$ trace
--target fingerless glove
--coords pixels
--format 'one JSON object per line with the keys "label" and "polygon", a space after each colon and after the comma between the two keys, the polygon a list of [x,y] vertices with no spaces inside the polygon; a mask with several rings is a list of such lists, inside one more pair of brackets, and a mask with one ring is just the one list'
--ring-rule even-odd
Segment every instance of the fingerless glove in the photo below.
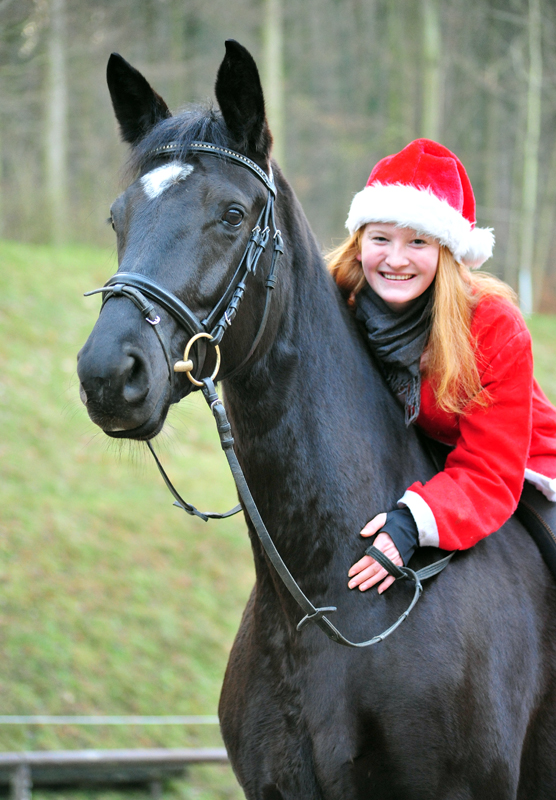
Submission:
{"label": "fingerless glove", "polygon": [[418,531],[415,521],[411,512],[408,508],[404,507],[388,512],[386,522],[379,532],[385,532],[389,534],[393,541],[402,559],[404,565],[407,565],[416,548],[419,546]]}

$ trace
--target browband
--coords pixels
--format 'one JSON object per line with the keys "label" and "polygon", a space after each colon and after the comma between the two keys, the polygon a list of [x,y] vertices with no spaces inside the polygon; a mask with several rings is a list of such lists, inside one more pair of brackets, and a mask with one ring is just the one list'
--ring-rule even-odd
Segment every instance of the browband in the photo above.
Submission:
{"label": "browband", "polygon": [[182,154],[186,151],[209,152],[218,155],[236,162],[246,167],[256,174],[275,198],[277,193],[271,170],[270,176],[265,173],[256,163],[247,157],[239,153],[228,148],[217,146],[210,143],[194,141],[185,148],[177,142],[171,142],[153,149],[147,155],[154,156],[166,154]]}

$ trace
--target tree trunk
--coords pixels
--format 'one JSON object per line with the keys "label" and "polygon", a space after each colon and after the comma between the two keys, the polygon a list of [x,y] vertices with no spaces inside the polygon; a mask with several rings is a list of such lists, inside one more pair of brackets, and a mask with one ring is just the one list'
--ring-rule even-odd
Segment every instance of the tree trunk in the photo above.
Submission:
{"label": "tree trunk", "polygon": [[533,271],[534,284],[537,288],[535,307],[538,307],[542,299],[541,295],[545,279],[549,266],[548,261],[551,253],[556,223],[555,215],[556,201],[556,139],[553,144],[552,152],[548,169],[545,190],[542,196],[542,204],[538,214],[537,243],[535,250],[535,267]]}
{"label": "tree trunk", "polygon": [[540,0],[529,0],[528,38],[529,44],[529,66],[527,100],[527,121],[524,148],[522,202],[520,246],[519,291],[521,311],[525,314],[531,314],[534,306],[533,285],[533,266],[536,218],[539,146],[541,117],[541,95],[542,73]]}
{"label": "tree trunk", "polygon": [[46,193],[50,218],[50,239],[55,244],[61,244],[67,239],[69,220],[68,210],[67,125],[68,110],[66,56],[66,0],[50,0],[50,27],[48,39],[45,141],[46,147]]}
{"label": "tree trunk", "polygon": [[435,140],[440,139],[441,127],[441,73],[440,69],[441,53],[441,36],[438,0],[422,0],[423,28],[423,58],[424,62],[423,75],[423,87],[422,118],[421,122],[422,136]]}
{"label": "tree trunk", "polygon": [[4,213],[3,190],[3,161],[2,138],[2,129],[1,124],[2,120],[0,116],[0,238],[2,238],[4,234]]}
{"label": "tree trunk", "polygon": [[282,167],[285,168],[284,121],[284,73],[283,40],[283,5],[282,0],[265,0],[263,35],[263,78],[266,110],[267,116],[274,140],[273,155]]}
{"label": "tree trunk", "polygon": [[388,51],[387,111],[386,132],[384,146],[385,152],[394,152],[401,149],[413,138],[412,134],[411,117],[413,102],[410,71],[407,64],[412,62],[411,53],[408,53],[408,38],[406,34],[406,28],[411,26],[411,21],[407,22],[407,14],[404,8],[398,4],[393,3],[387,5],[387,29]]}

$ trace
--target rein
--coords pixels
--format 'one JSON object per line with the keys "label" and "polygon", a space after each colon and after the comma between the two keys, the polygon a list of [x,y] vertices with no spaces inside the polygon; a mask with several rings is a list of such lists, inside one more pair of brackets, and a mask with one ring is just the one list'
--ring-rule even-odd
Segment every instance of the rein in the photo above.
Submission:
{"label": "rein", "polygon": [[202,382],[202,393],[214,416],[221,443],[245,510],[249,516],[262,546],[286,588],[305,614],[297,626],[298,631],[312,621],[334,642],[352,648],[362,648],[379,643],[395,631],[408,616],[416,604],[423,590],[421,581],[433,577],[444,569],[452,558],[452,553],[435,563],[416,571],[404,566],[399,567],[373,545],[365,551],[397,579],[411,579],[416,586],[411,603],[403,614],[386,630],[370,639],[362,642],[351,642],[331,623],[326,614],[337,611],[336,607],[315,607],[302,590],[289,571],[278,551],[261,517],[233,448],[234,440],[224,406],[217,393],[211,378],[205,378]]}
{"label": "rein", "polygon": [[[192,142],[188,150],[217,155],[245,166],[262,181],[268,190],[267,200],[259,215],[237,269],[219,301],[206,318],[200,321],[184,302],[149,278],[138,273],[118,272],[108,280],[104,287],[88,292],[85,296],[103,293],[102,308],[112,297],[125,297],[132,301],[156,333],[167,363],[170,383],[173,388],[175,372],[185,372],[195,387],[200,388],[215,420],[221,443],[243,505],[239,505],[224,513],[202,512],[184,500],[172,484],[157,456],[151,443],[147,444],[164,481],[175,500],[174,505],[204,520],[225,518],[239,512],[243,507],[249,516],[263,548],[286,588],[305,614],[297,626],[298,631],[313,621],[332,641],[345,646],[359,648],[379,643],[396,630],[413,609],[423,590],[421,581],[433,577],[446,567],[453,554],[417,571],[404,566],[398,567],[373,545],[365,551],[398,580],[411,579],[415,585],[414,595],[409,606],[396,622],[380,634],[364,642],[353,642],[344,637],[325,615],[337,611],[336,607],[317,607],[309,600],[291,574],[273,542],[257,508],[234,450],[234,440],[224,406],[216,391],[214,383],[220,367],[219,345],[226,330],[231,326],[246,291],[248,275],[256,275],[258,262],[269,241],[271,224],[273,229],[273,256],[268,276],[265,281],[266,295],[262,318],[250,349],[239,365],[221,379],[227,379],[244,367],[255,351],[263,335],[269,315],[272,292],[277,282],[279,259],[284,251],[282,236],[276,226],[274,204],[277,192],[272,176],[268,176],[255,162],[235,151],[204,142]],[[160,318],[150,300],[162,306],[190,335],[182,360],[172,363],[170,349],[158,327]],[[215,348],[217,360],[212,377],[200,378],[206,356],[206,338]],[[152,156],[182,153],[178,143],[170,143],[150,151]],[[197,349],[195,362],[188,357],[194,343]]]}

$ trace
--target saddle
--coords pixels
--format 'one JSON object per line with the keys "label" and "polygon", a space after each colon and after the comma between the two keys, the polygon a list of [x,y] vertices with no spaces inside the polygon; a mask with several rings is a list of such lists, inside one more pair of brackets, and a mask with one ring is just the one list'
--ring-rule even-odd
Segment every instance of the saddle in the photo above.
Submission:
{"label": "saddle", "polygon": [[519,503],[515,515],[534,539],[544,560],[554,577],[556,578],[556,503],[549,500],[533,485],[526,481],[524,485]]}

